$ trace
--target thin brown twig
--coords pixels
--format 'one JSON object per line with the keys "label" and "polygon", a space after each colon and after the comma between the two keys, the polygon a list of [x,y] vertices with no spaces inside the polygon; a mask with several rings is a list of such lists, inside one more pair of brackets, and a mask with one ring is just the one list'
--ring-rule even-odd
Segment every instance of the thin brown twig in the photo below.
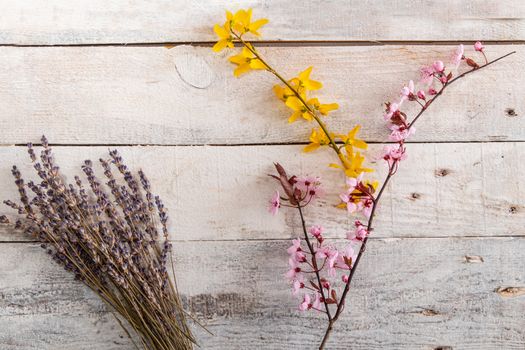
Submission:
{"label": "thin brown twig", "polygon": [[307,245],[312,256],[312,263],[316,277],[318,282],[318,287],[322,297],[326,312],[327,316],[329,322],[331,322],[332,318],[330,310],[324,294],[324,289],[321,282],[320,269],[318,269],[317,262],[314,249],[309,239],[308,235],[305,221],[303,213],[300,204],[297,206],[300,216],[304,235]]}

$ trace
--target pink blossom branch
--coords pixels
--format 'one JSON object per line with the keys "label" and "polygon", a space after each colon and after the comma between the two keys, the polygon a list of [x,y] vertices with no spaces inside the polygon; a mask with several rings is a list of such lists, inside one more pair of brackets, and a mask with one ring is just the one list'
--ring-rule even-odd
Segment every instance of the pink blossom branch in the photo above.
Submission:
{"label": "pink blossom branch", "polygon": [[[351,282],[353,278],[358,265],[366,249],[366,245],[368,241],[368,235],[363,240],[357,257],[352,267],[346,284],[335,313],[333,317],[328,317],[328,325],[319,348],[319,350],[323,350],[327,342],[332,331],[334,323],[338,320],[343,310],[346,297],[349,291]],[[438,97],[442,95],[446,88],[456,81],[475,71],[477,71],[501,60],[515,53],[514,51],[486,63],[484,65],[475,67],[444,83],[442,87],[421,109],[410,123],[408,129],[412,127],[428,108]],[[389,166],[389,171],[377,195],[373,201],[373,204],[367,225],[367,231],[370,232],[373,230],[373,222],[377,207],[384,191],[390,180],[395,173],[395,169],[397,169],[397,162],[395,162]],[[399,143],[403,146],[403,140]]]}
{"label": "pink blossom branch", "polygon": [[[410,123],[409,128],[411,128],[413,124],[417,121],[424,112],[433,102],[438,97],[442,94],[446,87],[450,86],[453,83],[458,80],[475,71],[477,71],[499,61],[511,55],[516,53],[516,50],[511,52],[491,61],[490,61],[483,65],[465,72],[452,79],[445,84],[443,86],[440,90],[427,104],[423,106],[419,113],[415,116],[412,122]],[[483,54],[486,60],[484,52]]]}
{"label": "pink blossom branch", "polygon": [[[321,280],[320,274],[320,270],[317,266],[317,261],[314,249],[309,239],[306,224],[302,210],[301,204],[296,205],[300,215],[304,235],[309,251],[312,256],[312,263],[318,284],[319,291],[323,300],[323,303],[325,307],[326,313],[328,320],[328,322],[332,322],[332,318],[328,303],[326,298],[324,294],[324,289]],[[324,267],[324,262],[323,265]]]}

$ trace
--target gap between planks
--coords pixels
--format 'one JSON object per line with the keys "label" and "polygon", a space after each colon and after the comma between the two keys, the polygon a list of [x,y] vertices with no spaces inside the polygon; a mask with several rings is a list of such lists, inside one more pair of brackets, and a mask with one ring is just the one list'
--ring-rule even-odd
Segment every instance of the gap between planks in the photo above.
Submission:
{"label": "gap between planks", "polygon": [[[141,143],[132,143],[128,144],[120,143],[102,143],[98,144],[92,143],[81,144],[61,143],[49,143],[50,147],[125,147],[241,147],[264,146],[301,146],[309,144],[308,142],[275,142],[271,143],[235,143],[225,144],[217,143],[175,144]],[[483,140],[475,140],[455,141],[451,140],[435,141],[408,141],[404,144],[481,144],[504,143],[524,143],[525,140],[509,140],[493,140],[489,141]],[[386,141],[369,141],[365,140],[367,144],[397,144],[396,142]],[[0,147],[27,147],[27,144],[15,143],[17,144],[0,144]],[[30,143],[36,147],[40,147],[43,145],[39,143]],[[339,140],[335,144],[342,144]]]}
{"label": "gap between planks", "polygon": [[[448,45],[452,46],[460,44],[470,43],[472,40],[467,40],[441,41],[437,40],[425,41],[402,41],[389,40],[383,41],[315,41],[271,41],[257,40],[251,41],[261,47],[311,47],[358,46],[396,46],[403,45],[438,46]],[[133,42],[127,43],[123,42],[103,43],[65,44],[0,44],[0,47],[22,47],[33,48],[47,47],[51,48],[58,47],[111,47],[115,46],[132,47],[155,47],[188,45],[200,47],[212,47],[216,41],[199,41],[195,42],[189,41],[181,41],[179,42]],[[484,40],[483,43],[490,45],[525,45],[525,40]]]}
{"label": "gap between planks", "polygon": [[[462,236],[451,236],[447,237],[443,236],[416,236],[394,237],[389,238],[381,237],[369,237],[369,241],[382,241],[405,240],[424,240],[428,239],[433,240],[473,240],[471,239],[488,240],[517,239],[525,239],[525,235],[503,235],[493,236],[471,235],[466,235]],[[293,238],[246,238],[244,239],[204,239],[192,240],[170,239],[170,242],[177,243],[203,243],[218,242],[216,243],[225,242],[274,242],[289,241]],[[2,240],[0,244],[38,244],[42,242],[30,239],[26,241],[22,240],[12,241]],[[346,240],[343,238],[327,238],[326,241],[336,242]]]}

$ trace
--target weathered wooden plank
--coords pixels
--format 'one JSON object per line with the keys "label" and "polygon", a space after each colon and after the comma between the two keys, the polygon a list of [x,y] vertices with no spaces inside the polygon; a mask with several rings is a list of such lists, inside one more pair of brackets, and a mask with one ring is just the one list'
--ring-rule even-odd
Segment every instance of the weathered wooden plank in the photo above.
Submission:
{"label": "weathered wooden plank", "polygon": [[510,0],[503,2],[488,2],[480,0],[449,0],[432,3],[421,0],[409,2],[399,1],[351,2],[338,0],[324,1],[236,1],[176,1],[132,2],[120,0],[109,3],[102,0],[65,2],[56,0],[43,3],[35,0],[12,2],[2,0],[0,5],[3,10],[0,23],[0,44],[83,44],[215,41],[211,26],[215,23],[223,21],[224,10],[254,7],[254,17],[267,17],[272,21],[264,30],[264,38],[268,40],[347,40],[360,41],[395,40],[525,40],[525,4],[519,0]]}
{"label": "weathered wooden plank", "polygon": [[[502,296],[495,291],[501,287],[524,287],[523,252],[525,248],[525,238],[460,239],[444,238],[440,239],[372,239],[357,274],[348,306],[332,337],[330,349],[411,349],[436,349],[447,346],[453,349],[522,349],[525,345],[525,296]],[[252,349],[314,348],[325,322],[324,316],[298,313],[296,301],[289,295],[288,286],[282,277],[287,265],[286,241],[182,242],[174,244],[179,288],[189,308],[216,336],[197,331],[203,349],[246,349],[248,344]],[[7,350],[46,349],[128,349],[131,345],[123,339],[115,321],[104,315],[104,308],[94,295],[55,265],[36,244],[0,244],[0,250],[3,263],[0,267],[0,328],[0,347]],[[478,262],[465,258],[476,257]]]}
{"label": "weathered wooden plank", "polygon": [[[170,211],[173,240],[276,239],[294,237],[301,234],[297,213],[285,208],[279,216],[271,217],[267,210],[268,199],[277,187],[277,183],[265,174],[273,172],[273,162],[278,161],[296,174],[320,175],[326,185],[327,194],[318,207],[307,210],[307,224],[322,224],[327,228],[329,237],[343,237],[354,221],[340,209],[335,208],[338,193],[342,192],[344,181],[340,172],[326,166],[335,159],[328,149],[310,154],[301,154],[301,146],[265,146],[223,147],[200,146],[196,147],[119,147],[131,168],[137,170],[141,167],[149,174],[155,192],[161,195]],[[461,143],[457,144],[410,144],[408,150],[409,156],[388,189],[378,216],[375,237],[420,237],[525,235],[525,187],[519,174],[525,174],[525,143]],[[26,175],[32,174],[26,151],[21,147],[0,147],[0,158],[4,165],[0,170],[0,199],[16,198],[17,193],[8,166],[16,163]],[[85,158],[96,160],[107,155],[107,147],[55,147],[55,153],[62,170],[70,176],[81,173],[79,167]],[[368,153],[369,159],[377,159],[383,145],[372,145]],[[25,237],[3,230],[1,240],[19,240]],[[374,177],[381,180],[384,176],[384,163],[373,164],[379,171]],[[9,213],[10,209],[1,205],[0,213]]]}
{"label": "weathered wooden plank", "polygon": [[[225,56],[218,57],[209,48],[179,46],[173,49],[141,47],[0,48],[0,79],[3,83],[0,89],[2,144],[25,143],[29,135],[45,132],[53,142],[71,144],[240,144],[306,141],[313,123],[301,122],[288,125],[289,109],[274,97],[271,87],[277,82],[270,74],[259,72],[235,80]],[[315,66],[314,77],[324,82],[326,86],[319,96],[326,101],[337,101],[342,107],[326,119],[336,132],[347,132],[357,123],[362,125],[362,137],[372,141],[384,141],[388,136],[382,116],[385,101],[398,98],[398,92],[409,79],[418,79],[419,67],[438,58],[446,59],[453,47],[396,46],[367,47],[308,47],[264,48],[263,53],[288,77],[310,65]],[[451,88],[442,99],[429,109],[412,140],[431,141],[525,140],[525,84],[525,71],[518,68],[525,66],[525,50],[522,45],[512,46],[490,46],[488,54],[491,58],[516,49],[519,53],[483,71],[470,76]]]}

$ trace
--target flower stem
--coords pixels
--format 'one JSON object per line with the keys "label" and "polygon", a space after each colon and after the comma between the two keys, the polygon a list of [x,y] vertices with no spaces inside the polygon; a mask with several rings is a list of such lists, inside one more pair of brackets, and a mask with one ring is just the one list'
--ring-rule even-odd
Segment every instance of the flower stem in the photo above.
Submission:
{"label": "flower stem", "polygon": [[[366,245],[368,241],[368,236],[363,239],[359,252],[350,272],[348,279],[334,315],[331,320],[329,320],[325,334],[320,345],[319,350],[323,349],[333,329],[333,325],[339,318],[344,308],[344,303],[350,288],[350,284],[353,278],[358,265],[366,249]],[[515,50],[494,60],[487,63],[486,64],[463,73],[451,80],[441,88],[439,92],[425,105],[414,118],[410,124],[409,129],[415,123],[428,108],[429,105],[442,94],[447,86],[473,72],[481,69],[490,65],[515,53]],[[385,179],[377,195],[374,200],[370,216],[367,225],[367,231],[370,233],[373,229],[373,222],[376,212],[377,207],[387,185],[394,174],[393,170],[394,164],[389,170],[388,174]]]}
{"label": "flower stem", "polygon": [[412,126],[419,118],[424,112],[443,92],[446,88],[456,81],[475,71],[477,71],[486,67],[511,55],[516,53],[516,51],[511,51],[513,52],[508,53],[481,66],[477,68],[474,68],[461,74],[449,81],[445,84],[443,86],[439,91],[420,111],[414,118],[410,124],[408,128],[410,129]]}
{"label": "flower stem", "polygon": [[322,285],[319,270],[317,266],[317,262],[314,249],[309,239],[308,235],[305,221],[301,205],[298,205],[297,208],[299,212],[301,220],[304,236],[309,250],[312,256],[312,263],[317,280],[319,289],[322,297],[326,312],[329,324],[332,320],[331,313],[327,302],[324,294],[324,290]]}
{"label": "flower stem", "polygon": [[333,324],[335,321],[336,320],[331,320],[330,322],[329,320],[328,326],[326,330],[321,343],[319,347],[319,350],[323,350],[328,340],[333,328]]}
{"label": "flower stem", "polygon": [[258,59],[267,67],[267,70],[283,83],[286,87],[290,89],[303,105],[318,124],[328,138],[330,146],[336,153],[341,163],[346,170],[347,167],[345,158],[339,147],[336,144],[334,139],[331,135],[325,123],[321,119],[317,112],[309,106],[305,100],[298,91],[271,66],[266,62],[263,58],[250,44],[243,40],[241,36],[231,30],[231,32],[237,39],[241,43]]}

